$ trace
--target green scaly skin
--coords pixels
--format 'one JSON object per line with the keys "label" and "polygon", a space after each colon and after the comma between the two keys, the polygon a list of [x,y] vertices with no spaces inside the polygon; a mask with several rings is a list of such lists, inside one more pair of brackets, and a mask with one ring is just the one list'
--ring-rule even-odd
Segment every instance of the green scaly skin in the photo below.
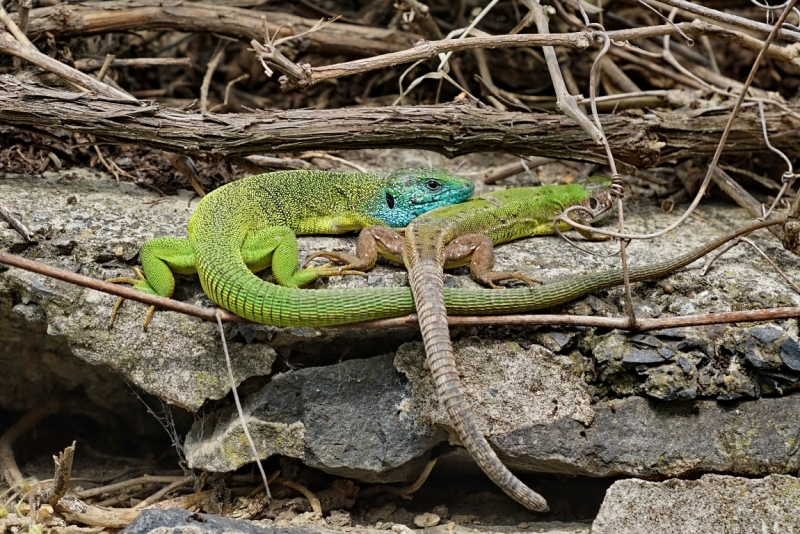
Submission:
{"label": "green scaly skin", "polygon": [[[144,274],[137,273],[141,279],[119,278],[110,281],[130,284],[142,291],[166,297],[173,295],[175,284],[173,273],[198,274],[204,291],[217,305],[256,322],[280,325],[312,321],[319,309],[334,311],[338,322],[365,320],[372,317],[371,310],[362,308],[355,316],[345,305],[350,296],[343,295],[325,302],[300,300],[293,304],[285,288],[296,288],[323,276],[338,274],[357,274],[331,267],[299,269],[296,234],[335,234],[357,230],[370,225],[403,227],[416,217],[432,209],[465,200],[473,193],[474,186],[470,181],[439,170],[403,169],[388,174],[368,173],[341,173],[314,171],[285,171],[251,176],[226,185],[208,194],[199,203],[188,224],[189,239],[158,238],[147,241],[139,252]],[[276,279],[284,288],[262,281],[254,273],[271,265]],[[145,321],[145,328],[152,312],[152,307]],[[119,303],[112,314],[112,323]]]}

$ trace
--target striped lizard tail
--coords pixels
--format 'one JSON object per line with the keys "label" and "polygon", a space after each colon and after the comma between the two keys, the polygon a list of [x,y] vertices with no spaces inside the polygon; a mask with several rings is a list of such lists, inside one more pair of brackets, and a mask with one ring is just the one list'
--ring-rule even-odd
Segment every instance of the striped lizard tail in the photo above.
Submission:
{"label": "striped lizard tail", "polygon": [[447,323],[447,314],[444,302],[442,267],[433,260],[421,260],[409,269],[409,277],[415,302],[428,364],[435,383],[437,395],[442,401],[462,443],[486,475],[509,496],[527,508],[539,512],[547,512],[549,508],[544,498],[527,487],[505,467],[477,427],[463,394],[455,362],[455,357]]}

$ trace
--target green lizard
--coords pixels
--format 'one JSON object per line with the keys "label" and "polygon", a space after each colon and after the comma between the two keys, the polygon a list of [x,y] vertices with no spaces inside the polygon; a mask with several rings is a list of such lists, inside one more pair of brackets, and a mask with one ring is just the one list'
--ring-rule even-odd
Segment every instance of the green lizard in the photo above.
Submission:
{"label": "green lizard", "polygon": [[[173,274],[198,274],[204,291],[215,303],[241,316],[263,323],[285,324],[291,305],[276,285],[265,282],[253,274],[271,265],[276,280],[282,286],[297,288],[325,275],[340,274],[361,274],[330,267],[298,270],[297,234],[333,234],[357,230],[370,225],[406,226],[413,218],[434,208],[466,200],[474,190],[472,182],[440,170],[404,169],[387,174],[341,173],[314,171],[284,171],[251,176],[226,185],[208,194],[199,203],[188,224],[189,239],[165,237],[148,240],[142,247],[140,254],[144,274],[136,270],[137,278],[115,278],[108,281],[129,284],[142,291],[166,297],[172,296],[175,286]],[[311,323],[318,310],[302,308],[295,310],[302,318],[307,311]],[[122,299],[118,299],[108,326],[112,325]],[[151,306],[145,319],[145,329],[155,309]]]}
{"label": "green lizard", "polygon": [[[532,235],[551,234],[555,232],[553,218],[569,207],[580,205],[589,210],[605,211],[610,207],[611,199],[608,179],[602,178],[602,187],[590,189],[579,184],[503,190],[474,197],[460,205],[443,207],[425,214],[412,221],[405,230],[405,240],[394,230],[378,227],[366,227],[360,234],[357,256],[338,253],[318,253],[308,258],[323,257],[348,264],[343,268],[349,272],[372,268],[378,254],[406,264],[426,353],[426,362],[431,371],[438,396],[445,406],[459,438],[483,471],[507,494],[531,510],[543,512],[549,510],[546,501],[516,478],[501,462],[477,427],[463,397],[447,322],[447,309],[443,286],[443,269],[470,263],[473,278],[494,288],[498,281],[512,279],[533,282],[522,274],[493,271],[493,243],[501,243]],[[581,222],[591,222],[584,211]],[[563,222],[560,228],[565,230],[569,227]],[[585,237],[594,238],[593,234],[587,232]]]}

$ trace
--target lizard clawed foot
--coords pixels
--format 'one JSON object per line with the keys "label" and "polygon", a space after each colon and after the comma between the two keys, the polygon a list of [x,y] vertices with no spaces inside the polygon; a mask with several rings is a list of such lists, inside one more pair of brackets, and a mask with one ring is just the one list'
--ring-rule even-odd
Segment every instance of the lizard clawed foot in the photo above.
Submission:
{"label": "lizard clawed foot", "polygon": [[[124,277],[120,277],[104,280],[107,282],[117,284],[128,284],[134,287],[140,287],[143,281],[146,283],[146,279],[143,274],[138,268],[133,268],[138,278]],[[123,297],[119,297],[115,303],[112,309],[108,324],[108,330],[112,329],[118,312],[121,306],[126,299]],[[150,306],[145,318],[142,329],[146,331],[155,310],[155,306]]]}
{"label": "lizard clawed foot", "polygon": [[333,263],[342,264],[354,263],[352,261],[358,257],[342,252],[326,251],[319,251],[308,256],[302,267],[307,268],[308,266],[314,259],[321,258],[327,259]]}
{"label": "lizard clawed foot", "polygon": [[[318,277],[327,276],[335,276],[356,275],[366,277],[368,276],[364,271],[371,267],[363,260],[357,256],[342,252],[324,251],[312,254],[308,257],[303,265],[303,268],[308,268],[318,273]],[[327,266],[309,268],[308,263],[317,258],[325,258],[336,264],[344,264],[339,267]]]}
{"label": "lizard clawed foot", "polygon": [[360,270],[352,269],[350,265],[346,265],[341,267],[326,267],[312,268],[317,273],[318,277],[342,276],[351,275],[355,275],[367,278],[368,274]]}

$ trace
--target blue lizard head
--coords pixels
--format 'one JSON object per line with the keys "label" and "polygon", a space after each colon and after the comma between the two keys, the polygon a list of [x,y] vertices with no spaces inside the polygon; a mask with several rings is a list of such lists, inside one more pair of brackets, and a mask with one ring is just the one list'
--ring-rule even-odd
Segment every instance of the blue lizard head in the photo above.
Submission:
{"label": "blue lizard head", "polygon": [[438,169],[399,169],[386,176],[386,185],[368,211],[370,215],[377,217],[392,227],[404,227],[418,216],[436,208],[459,203],[470,197],[474,190],[474,184],[469,180]]}

